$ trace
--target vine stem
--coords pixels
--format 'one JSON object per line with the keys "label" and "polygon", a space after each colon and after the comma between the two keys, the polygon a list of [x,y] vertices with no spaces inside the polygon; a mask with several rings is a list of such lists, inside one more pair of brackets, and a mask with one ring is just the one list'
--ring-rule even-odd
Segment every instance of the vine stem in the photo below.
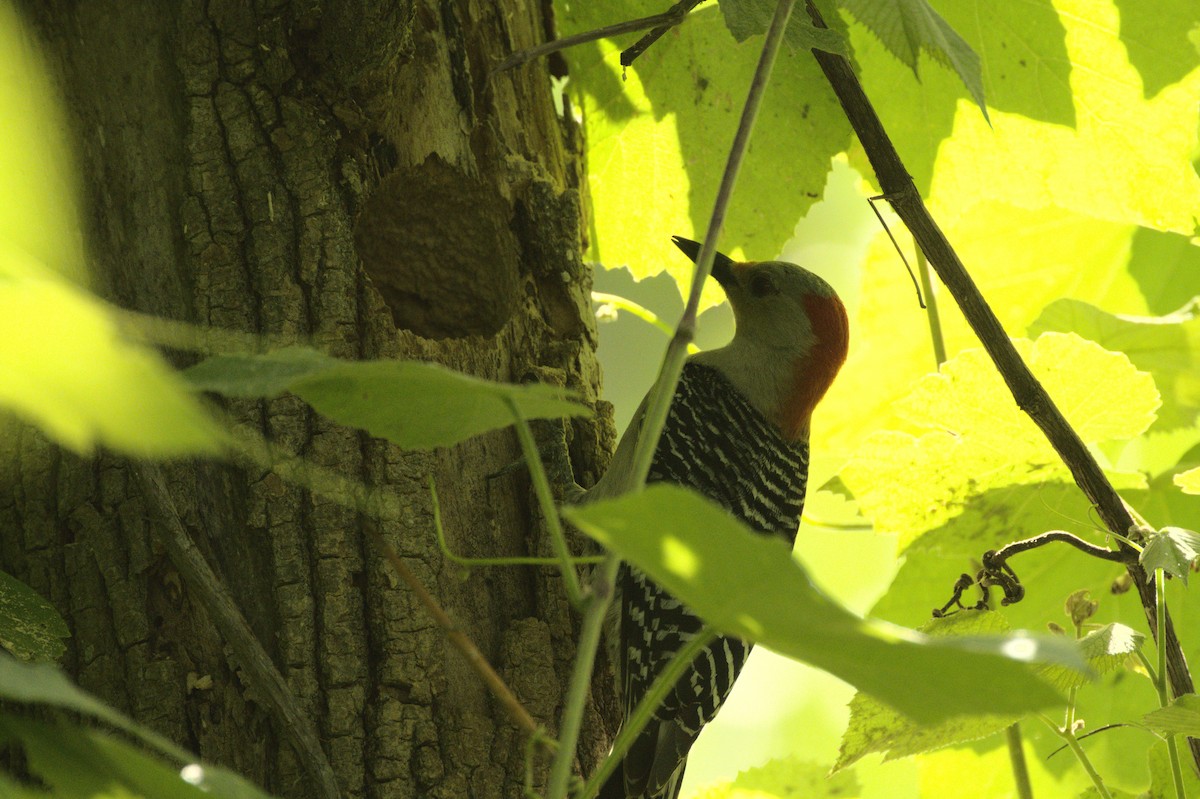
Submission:
{"label": "vine stem", "polygon": [[936,361],[939,368],[947,360],[947,356],[937,303],[932,283],[929,264],[922,250],[918,247],[916,251],[916,257],[921,284],[925,299],[926,310],[930,328],[932,345]]}
{"label": "vine stem", "polygon": [[[1156,688],[1161,708],[1170,703],[1166,676],[1166,661],[1165,636],[1159,636],[1157,640],[1157,658]],[[1168,734],[1166,740],[1175,791],[1176,799],[1185,799],[1186,796],[1175,734]],[[1155,578],[1156,608],[1158,628],[1162,629],[1166,613],[1165,586],[1165,571],[1159,567],[1154,573]]]}
{"label": "vine stem", "polygon": [[[767,84],[771,74],[795,0],[779,0],[754,73],[718,191],[704,240],[696,261],[695,274],[685,309],[669,344],[660,373],[650,393],[635,449],[632,468],[614,488],[613,495],[619,495],[644,486],[687,353],[687,345],[693,341],[702,286],[710,273],[720,232]],[[611,553],[600,569],[593,586],[594,594],[586,609],[572,675],[560,725],[558,753],[552,765],[548,789],[548,799],[564,799],[569,781],[596,653],[620,561]]]}
{"label": "vine stem", "polygon": [[527,421],[521,414],[514,399],[505,397],[513,417],[518,437],[533,484],[535,492],[550,538],[552,547],[558,560],[569,600],[577,610],[583,607],[583,596],[578,576],[572,561],[547,475],[531,430]]}
{"label": "vine stem", "polygon": [[[923,201],[849,63],[844,57],[813,49],[814,56],[838,98],[867,155],[884,194],[913,237],[959,307],[996,366],[1018,405],[1042,430],[1110,531],[1125,537],[1135,524],[1129,510],[1105,475],[1100,466],[1020,356]],[[1137,586],[1143,610],[1156,638],[1165,637],[1166,670],[1175,695],[1194,692],[1193,680],[1169,614],[1164,612],[1159,626],[1155,587],[1139,564],[1127,568],[1133,583]],[[827,27],[812,0],[807,0],[808,13],[817,27]],[[1189,738],[1193,759],[1200,766],[1200,741]]]}
{"label": "vine stem", "polygon": [[[1102,799],[1113,799],[1104,782],[1080,744],[1072,729],[1066,728],[1060,728],[1050,719],[1043,714],[1039,714],[1039,718],[1050,727],[1053,732],[1064,740],[1082,766],[1096,788]],[[1069,716],[1073,716],[1073,712],[1069,712]],[[1074,711],[1072,706],[1068,711]],[[1074,698],[1072,692],[1072,703]]]}
{"label": "vine stem", "polygon": [[1006,728],[1006,740],[1018,799],[1033,799],[1033,793],[1027,765],[1023,749],[1023,744],[1019,721]]}

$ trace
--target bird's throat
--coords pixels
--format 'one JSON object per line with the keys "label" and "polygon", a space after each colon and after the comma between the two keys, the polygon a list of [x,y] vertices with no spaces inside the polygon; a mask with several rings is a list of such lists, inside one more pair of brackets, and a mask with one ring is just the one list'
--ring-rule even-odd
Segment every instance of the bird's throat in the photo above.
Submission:
{"label": "bird's throat", "polygon": [[791,385],[780,411],[780,429],[787,440],[807,438],[813,411],[829,388],[846,359],[848,348],[848,321],[845,308],[836,296],[826,297],[811,296],[806,299],[806,307],[815,335],[815,341],[806,354],[795,359],[792,366]]}

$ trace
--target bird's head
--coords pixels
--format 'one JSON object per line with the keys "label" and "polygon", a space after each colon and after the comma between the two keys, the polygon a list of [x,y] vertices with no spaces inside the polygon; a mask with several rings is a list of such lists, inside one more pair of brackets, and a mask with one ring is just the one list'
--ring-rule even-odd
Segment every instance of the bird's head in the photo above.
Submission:
{"label": "bird's head", "polygon": [[[828,389],[845,360],[848,347],[848,321],[845,309],[832,287],[820,277],[796,265],[779,261],[739,263],[717,252],[711,275],[723,287],[734,313],[736,328],[734,340],[724,349],[699,359],[716,365],[753,404],[776,421],[787,438],[806,437],[812,411]],[[694,261],[698,256],[700,244],[675,236],[673,242]]]}

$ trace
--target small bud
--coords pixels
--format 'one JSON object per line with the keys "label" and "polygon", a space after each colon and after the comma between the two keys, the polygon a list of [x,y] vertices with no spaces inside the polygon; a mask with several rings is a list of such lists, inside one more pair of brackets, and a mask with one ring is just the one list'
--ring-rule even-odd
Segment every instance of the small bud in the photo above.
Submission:
{"label": "small bud", "polygon": [[1065,612],[1071,619],[1074,626],[1078,629],[1097,611],[1099,602],[1091,599],[1089,590],[1083,589],[1070,594],[1065,603]]}

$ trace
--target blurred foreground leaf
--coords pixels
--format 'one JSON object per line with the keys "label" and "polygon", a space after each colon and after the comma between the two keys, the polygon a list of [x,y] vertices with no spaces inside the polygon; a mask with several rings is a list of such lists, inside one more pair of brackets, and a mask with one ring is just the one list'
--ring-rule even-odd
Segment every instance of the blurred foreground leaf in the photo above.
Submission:
{"label": "blurred foreground leaf", "polygon": [[241,777],[225,769],[196,763],[194,757],[161,735],[129,719],[70,682],[61,670],[50,664],[23,664],[0,654],[0,700],[21,705],[41,705],[97,719],[136,738],[165,757],[185,765],[182,769],[167,765],[104,732],[64,722],[53,726],[12,714],[0,716],[0,737],[18,737],[25,746],[31,769],[55,788],[54,797],[91,797],[108,794],[96,793],[96,787],[124,781],[132,793],[115,795],[185,797],[199,795],[229,799],[263,799],[266,795]]}
{"label": "blurred foreground leaf", "polygon": [[224,435],[183,382],[154,351],[122,338],[108,308],[89,294],[62,279],[13,245],[0,239],[0,375],[0,408],[8,408],[63,446],[85,456],[101,444],[133,457],[158,458],[218,452]]}
{"label": "blurred foreground leaf", "polygon": [[308,348],[294,347],[263,354],[222,355],[210,358],[184,372],[196,388],[236,397],[274,397],[288,390],[310,404],[318,412],[342,424],[361,429],[406,448],[423,449],[449,445],[514,422],[510,401],[525,419],[552,418],[590,415],[590,409],[571,400],[570,392],[545,384],[513,385],[482,380],[429,363],[391,360],[357,361],[340,360]]}

